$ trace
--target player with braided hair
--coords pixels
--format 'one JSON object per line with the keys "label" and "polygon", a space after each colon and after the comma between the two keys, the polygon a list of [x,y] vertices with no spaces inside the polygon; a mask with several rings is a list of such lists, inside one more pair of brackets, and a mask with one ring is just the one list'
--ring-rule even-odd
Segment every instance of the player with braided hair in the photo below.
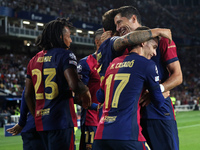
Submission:
{"label": "player with braided hair", "polygon": [[72,41],[70,35],[71,34],[70,30],[73,26],[68,20],[59,18],[48,23],[47,23],[42,33],[41,38],[37,44],[37,46],[43,49],[43,50],[36,54],[30,61],[27,67],[27,73],[25,94],[25,98],[30,111],[35,119],[36,130],[38,131],[41,136],[46,149],[47,150],[62,150],[60,149],[75,150],[74,141],[74,118],[74,104],[72,95],[72,91],[79,96],[79,98],[82,102],[82,106],[87,109],[91,104],[91,98],[90,93],[88,89],[78,77],[77,71],[77,67],[76,56],[69,50],[70,44]]}

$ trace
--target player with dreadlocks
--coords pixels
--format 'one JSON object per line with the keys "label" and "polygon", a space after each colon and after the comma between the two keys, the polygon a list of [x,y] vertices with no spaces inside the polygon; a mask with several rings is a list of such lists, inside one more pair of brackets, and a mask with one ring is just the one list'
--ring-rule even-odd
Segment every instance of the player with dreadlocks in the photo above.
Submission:
{"label": "player with dreadlocks", "polygon": [[37,45],[39,47],[43,49],[43,50],[36,54],[30,61],[27,67],[27,76],[26,81],[25,98],[30,111],[35,118],[36,129],[42,137],[46,150],[53,150],[64,149],[73,150],[75,149],[74,142],[74,129],[73,116],[75,112],[74,109],[74,104],[72,95],[72,91],[76,94],[78,94],[84,108],[88,108],[91,104],[91,98],[90,93],[88,89],[78,77],[77,71],[77,67],[76,56],[69,50],[70,44],[72,41],[70,37],[70,30],[73,26],[68,20],[59,18],[48,23],[47,23],[42,33],[41,38]]}

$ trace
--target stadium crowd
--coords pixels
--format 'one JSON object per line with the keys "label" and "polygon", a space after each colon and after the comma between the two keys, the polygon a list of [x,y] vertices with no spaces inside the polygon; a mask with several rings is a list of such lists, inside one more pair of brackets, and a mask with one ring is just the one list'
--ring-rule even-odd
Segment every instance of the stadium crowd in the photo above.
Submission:
{"label": "stadium crowd", "polygon": [[[44,140],[50,138],[46,138],[46,133],[42,131],[47,131],[51,133],[50,131],[56,129],[55,133],[60,133],[65,134],[67,140],[69,136],[70,137],[73,137],[70,135],[74,135],[74,127],[75,127],[77,123],[75,117],[75,113],[73,110],[67,109],[71,114],[68,116],[74,119],[69,119],[70,123],[70,126],[66,126],[64,130],[62,129],[63,131],[60,130],[61,123],[62,123],[62,119],[57,119],[53,113],[52,112],[56,113],[54,114],[59,114],[59,110],[63,110],[65,113],[66,107],[60,103],[61,105],[56,104],[59,109],[55,109],[54,105],[51,105],[56,102],[53,100],[50,106],[54,106],[54,107],[50,107],[47,109],[38,109],[39,104],[35,109],[35,105],[32,105],[36,98],[36,100],[40,100],[44,99],[45,100],[46,98],[37,97],[37,93],[43,92],[46,94],[45,92],[41,90],[45,87],[49,86],[48,80],[47,83],[48,77],[44,79],[39,83],[41,88],[40,91],[36,88],[34,92],[33,87],[37,88],[38,82],[35,82],[34,77],[37,81],[38,79],[39,78],[35,76],[35,72],[34,72],[37,68],[40,72],[39,73],[43,72],[46,73],[48,68],[48,67],[53,65],[55,64],[54,60],[56,60],[57,61],[59,65],[56,62],[55,68],[57,73],[57,67],[63,65],[62,69],[65,68],[64,73],[64,77],[66,78],[66,82],[64,79],[64,81],[69,84],[65,84],[58,82],[56,84],[57,86],[58,84],[60,89],[64,89],[62,93],[68,94],[68,96],[60,94],[64,97],[60,99],[68,100],[66,101],[60,101],[60,100],[57,95],[53,98],[52,97],[52,93],[57,94],[56,92],[52,90],[53,92],[48,95],[50,95],[47,99],[51,100],[58,97],[57,101],[62,102],[65,104],[64,102],[68,102],[71,109],[73,105],[70,100],[74,101],[73,100],[72,96],[72,91],[76,94],[75,95],[75,98],[79,93],[79,96],[82,101],[82,107],[86,109],[89,107],[93,108],[92,107],[91,102],[91,96],[89,90],[84,84],[80,79],[79,81],[78,75],[76,71],[76,69],[81,69],[77,67],[76,66],[76,58],[72,52],[64,50],[69,48],[72,41],[70,37],[70,30],[71,24],[68,23],[68,24],[58,28],[62,33],[62,37],[64,34],[64,40],[59,36],[61,35],[57,35],[59,40],[61,41],[61,38],[64,42],[64,45],[60,45],[56,48],[64,48],[51,51],[51,49],[55,48],[53,43],[55,41],[54,40],[50,41],[52,42],[45,45],[45,40],[49,38],[45,35],[47,30],[50,33],[52,33],[51,29],[54,30],[51,28],[47,28],[51,25],[52,21],[49,25],[48,23],[46,27],[45,25],[46,30],[43,30],[44,34],[42,34],[43,41],[42,39],[39,44],[44,49],[48,51],[42,51],[38,53],[35,57],[38,58],[44,58],[45,61],[37,61],[40,59],[31,59],[32,56],[23,54],[18,54],[14,51],[11,52],[13,53],[6,52],[2,54],[4,55],[0,55],[0,68],[1,66],[0,75],[0,89],[9,95],[18,96],[23,95],[22,98],[25,102],[21,102],[21,104],[26,102],[27,108],[29,107],[29,109],[32,115],[36,113],[35,117],[38,117],[40,120],[35,119],[37,131],[41,131],[40,134]],[[160,89],[159,86],[158,78],[155,78],[156,82],[158,85],[153,87],[157,87],[158,91],[162,97],[163,98],[164,98],[162,94],[160,93],[162,92],[170,90],[171,92],[171,96],[175,97],[175,98],[182,103],[179,104],[195,104],[199,102],[200,98],[200,89],[199,91],[200,83],[199,77],[200,73],[199,74],[198,69],[200,64],[198,60],[200,56],[199,54],[198,56],[198,48],[190,46],[186,47],[185,47],[179,43],[178,44],[178,54],[182,69],[183,75],[183,82],[180,86],[179,83],[176,88],[165,89],[163,82],[162,84],[160,83],[164,89]],[[155,16],[157,16],[153,22],[149,27],[153,28],[154,27],[163,27],[170,28],[166,25],[170,23],[170,27],[172,29],[172,33],[174,33],[174,37],[179,38],[181,37],[185,39],[189,37],[189,44],[192,40],[193,39],[197,39],[193,33],[192,35],[192,32],[196,32],[196,29],[192,27],[190,33],[186,34],[185,35],[185,31],[189,29],[188,28],[187,26],[182,26],[184,27],[179,29],[181,30],[176,30],[175,24],[180,22],[181,17],[177,17],[169,11],[170,9],[171,8],[166,9],[160,5],[156,5],[155,1],[149,1],[142,3],[144,2],[137,1],[137,3],[136,7],[138,7],[140,11],[144,7],[149,7],[156,8],[151,11],[151,12],[155,13]],[[24,10],[29,11],[33,10],[36,11],[40,10],[41,6],[37,4],[42,4],[43,8],[45,8],[43,12],[47,12],[48,15],[52,15],[51,12],[54,12],[53,16],[54,15],[62,16],[67,17],[63,14],[71,15],[70,17],[73,17],[73,15],[69,14],[69,12],[65,12],[65,13],[60,9],[55,9],[55,10],[50,7],[49,2],[45,1],[46,0],[40,1],[39,0],[35,2],[31,1],[30,7],[25,5],[22,9],[21,7],[20,10]],[[82,14],[86,14],[86,16],[91,16],[96,13],[95,17],[93,19],[98,22],[98,16],[100,15],[111,8],[116,7],[110,4],[102,9],[101,5],[95,2],[93,3],[98,5],[94,6],[97,8],[95,13],[95,11],[90,14],[91,10],[87,10],[87,11],[82,13]],[[171,106],[172,110],[171,108],[168,114],[170,115],[167,115],[163,113],[169,120],[165,120],[166,123],[169,123],[173,125],[171,130],[176,129],[177,131],[177,125],[175,119],[176,118],[171,119],[171,115],[172,113],[174,118],[174,116],[173,107]],[[64,59],[68,59],[68,55],[69,57],[69,64],[61,62],[62,59],[52,59],[53,61],[50,60],[49,62],[46,59],[49,59],[49,56],[53,56],[51,52],[55,54],[60,53],[58,54],[62,57],[59,58],[63,58],[60,52],[61,51],[66,54],[64,58]],[[71,4],[74,5],[75,11],[79,12],[79,5],[84,8],[89,9],[87,8],[91,8],[91,3],[88,4],[89,1],[85,1],[83,0],[82,3],[74,4],[76,3],[70,1]],[[159,120],[162,120],[163,118],[159,116],[156,116],[156,120],[153,118],[149,117],[145,118],[145,114],[143,114],[143,120],[141,120],[141,125],[144,120],[143,125],[147,124],[145,122],[159,123]],[[99,128],[101,128],[100,124],[98,124],[97,133],[98,133],[95,137],[96,142],[93,146],[99,147],[99,145],[105,145],[101,143],[103,138],[101,137],[97,137],[102,133],[98,132]],[[2,0],[1,3],[4,6],[9,5],[7,6],[12,7],[14,3],[17,7],[13,8],[17,10],[14,11],[18,11],[18,2],[14,1],[6,1]],[[59,123],[57,123],[57,126],[51,123],[52,119],[50,119],[46,121],[42,121],[42,120],[40,116],[49,117],[45,115],[50,115],[52,116],[48,118],[51,118],[56,119],[52,122],[58,122],[56,120],[61,121],[59,125]],[[10,129],[10,133],[12,133],[17,134],[21,132],[20,130],[16,131],[15,128],[17,129],[17,126],[24,127],[18,123],[16,126],[12,128],[7,130],[8,132]],[[75,140],[73,138],[68,141],[68,144],[70,145],[66,145],[66,142],[62,142],[65,143],[66,147],[74,147],[74,143],[71,142]],[[167,76],[169,73],[170,71],[171,75],[169,78],[173,77],[174,73],[171,68],[167,66],[168,71],[166,74]],[[103,124],[107,122],[105,114],[105,111],[103,111],[103,117],[101,117],[101,121],[99,122],[103,122]],[[142,16],[146,16],[150,13],[149,8],[141,13]],[[142,20],[145,25],[149,25],[149,24],[148,20],[151,17],[143,17],[148,19]],[[122,13],[122,9],[121,12],[117,14],[115,19],[123,18]],[[172,47],[168,45],[166,54],[167,53],[173,55],[172,49],[170,53],[169,49]],[[146,139],[146,135],[144,134],[150,132],[143,129],[148,129],[144,126],[142,126],[144,133],[143,133]],[[154,68],[157,68],[153,62],[154,66],[152,70],[158,75],[158,70]],[[27,111],[21,107],[21,109],[20,113],[24,111],[25,117],[26,118]],[[178,55],[174,55],[173,58],[172,58],[168,60],[172,61],[172,59],[177,59],[174,61],[178,61],[177,56]],[[59,4],[58,8],[62,8],[60,4],[64,4],[62,3],[64,2],[60,1],[55,4]],[[63,78],[63,72],[60,73],[55,75],[60,75],[59,79]],[[6,113],[10,111],[11,114],[10,108],[7,108],[7,110],[2,110]],[[159,57],[165,57],[167,60],[167,56],[162,55],[158,55],[159,59],[161,58]],[[156,11],[157,12],[160,11],[161,9],[162,11],[161,15],[157,15]],[[149,34],[149,30],[145,32],[150,36],[154,35],[153,33]],[[165,47],[159,47],[163,53],[164,53],[164,51]],[[95,54],[94,58],[98,60],[99,55],[97,52],[97,57]],[[176,79],[181,79],[181,83],[182,81],[182,76],[177,76]],[[98,105],[95,103],[96,104],[94,110],[98,109],[100,105]],[[41,121],[45,128],[39,126],[40,121]],[[57,21],[56,19],[55,22],[61,23],[60,17]],[[83,21],[84,20],[80,20],[84,18],[81,14],[79,20]],[[169,22],[166,21],[166,16],[169,16]],[[116,107],[115,106],[115,105],[112,105],[113,108],[117,108],[117,109],[122,106]],[[153,145],[151,141],[146,142],[151,143],[153,146],[158,144],[154,143]],[[47,141],[45,143],[48,149],[49,145]],[[176,47],[173,42],[173,44],[173,50],[177,50],[174,48]],[[154,78],[150,78],[153,82],[151,83],[155,83]],[[53,148],[57,149],[54,144],[49,147],[55,147]],[[75,85],[81,85],[79,88],[75,87]],[[105,100],[105,96],[103,91],[103,100]],[[81,56],[78,60],[78,61],[82,58],[86,56]],[[57,137],[62,139],[63,134],[61,137],[60,135]],[[89,19],[85,19],[89,22],[91,22],[91,20]],[[73,84],[68,83],[74,81],[78,81],[77,82],[73,82]],[[74,89],[71,91],[71,90],[66,91],[64,90],[69,89]],[[171,146],[173,144],[166,144],[167,146]],[[120,25],[115,22],[116,23],[118,28],[119,28]],[[110,93],[111,92],[106,90],[108,89],[104,89],[105,91]],[[58,10],[59,14],[54,13]],[[167,61],[163,61],[162,63],[167,63]],[[43,66],[38,64],[42,62]],[[26,90],[23,91],[23,90],[26,85]],[[63,29],[67,29],[65,33]],[[160,39],[160,43],[162,43],[161,41],[164,39]],[[165,44],[169,41],[165,40]],[[106,81],[106,85],[107,83],[107,79],[102,81]],[[169,102],[171,105],[171,101],[169,98]],[[60,113],[64,116],[66,114],[62,113]],[[91,131],[91,127],[87,132]],[[178,142],[178,135],[177,133],[177,139],[176,139]],[[157,136],[157,138],[163,137],[161,136]],[[132,21],[129,25],[131,26],[132,25]],[[101,45],[105,45],[106,42],[105,42]],[[62,21],[68,21],[63,19],[62,19]],[[53,47],[48,48],[49,45]],[[153,105],[149,105],[145,107],[148,107]],[[83,132],[83,137],[85,134],[85,132]],[[106,106],[103,110],[107,109]],[[152,137],[151,136],[150,140],[154,138]],[[158,47],[158,43],[155,42]],[[37,92],[35,93],[37,89],[39,91]],[[139,101],[139,95],[138,97],[138,103]],[[115,101],[115,98],[111,98],[112,100],[114,99]],[[62,108],[58,106],[62,106],[64,108]],[[59,130],[55,128],[57,128],[58,125]],[[131,135],[135,135],[136,132]],[[97,140],[100,140],[100,144],[98,143],[99,141]],[[49,144],[53,142],[49,141]],[[128,21],[125,19],[128,23],[129,22],[131,21]],[[26,84],[25,83],[25,77],[26,79]],[[4,120],[7,119],[5,116]],[[144,37],[146,36],[142,35],[140,35]],[[49,64],[50,61],[51,64],[50,66]],[[43,83],[46,85],[44,87]],[[144,108],[143,113],[145,113]],[[141,126],[137,124],[137,126],[139,126],[140,127]],[[54,139],[50,139],[53,141],[54,141]],[[19,1],[22,2],[26,2],[24,1]],[[157,7],[152,7],[152,6],[156,6]],[[70,12],[73,12],[72,9]],[[177,68],[180,70],[180,67]],[[44,83],[43,80],[44,80],[46,81]],[[67,85],[67,88],[64,86]],[[50,110],[51,108],[51,113],[50,114]],[[76,13],[77,17],[78,13]],[[198,20],[198,16],[196,19]],[[154,40],[158,40],[157,38]],[[95,66],[97,65],[95,62]],[[70,69],[68,68],[66,67],[70,67]],[[122,75],[126,75],[128,74],[124,74]],[[95,91],[95,95],[96,97],[96,93]],[[122,113],[118,115],[120,116]],[[96,132],[96,128],[94,131]],[[164,145],[160,145],[161,147]],[[198,22],[197,24],[194,25],[198,25]],[[122,27],[120,28],[123,28],[123,24]],[[124,56],[127,57],[128,55]],[[148,71],[147,74],[149,75]],[[104,107],[106,104],[105,102]],[[20,117],[23,116],[22,114]],[[124,143],[120,144],[123,145]],[[135,44],[135,42],[132,43]],[[155,46],[154,49],[156,49]],[[161,72],[160,69],[159,72]],[[114,140],[116,140],[115,137]],[[54,1],[49,1],[52,2]],[[120,8],[118,11],[119,12]],[[120,31],[123,32],[125,31]],[[170,34],[171,36],[171,31]],[[101,51],[101,46],[100,49]],[[28,68],[27,66],[28,63]],[[98,74],[97,75],[99,78]],[[171,81],[173,80],[168,80]],[[151,88],[150,91],[151,93]],[[147,108],[146,111],[148,110]],[[115,118],[114,121],[115,123]],[[161,129],[164,127],[160,128]],[[92,141],[91,144],[93,143]]]}
{"label": "stadium crowd", "polygon": [[[200,99],[200,74],[198,70],[200,66],[200,62],[198,61],[200,56],[198,53],[199,49],[189,49],[185,50],[184,48],[178,48],[178,50],[177,50],[181,65],[183,74],[183,83],[171,91],[171,95],[172,95],[177,98],[176,99],[181,101],[181,104],[193,104],[195,100],[199,101]],[[24,83],[26,75],[26,69],[29,59],[30,61],[30,56],[26,55],[14,54],[6,54],[0,56],[0,89],[4,90],[6,93],[14,95],[21,96],[25,83]],[[85,56],[79,57],[78,60],[84,57]]]}
{"label": "stadium crowd", "polygon": [[18,54],[14,54],[10,53],[10,54],[1,55],[0,58],[0,88],[4,90],[8,95],[10,94],[16,96],[21,96],[24,86],[25,83],[24,83],[26,75],[26,67],[28,62],[30,58],[26,55]]}
{"label": "stadium crowd", "polygon": [[[150,27],[164,27],[171,28],[174,37],[178,39],[183,39],[185,44],[191,44],[191,41],[195,39],[199,40],[198,35],[200,34],[200,30],[197,30],[200,25],[200,11],[197,6],[189,7],[181,5],[174,5],[176,6],[168,5],[165,6],[151,0],[147,1],[141,1],[133,0],[132,4],[137,7],[141,14],[141,16],[147,16],[142,18],[142,23]],[[43,0],[33,0],[29,1],[21,0],[22,1],[14,0],[0,0],[0,6],[9,7],[13,8],[17,12],[22,10],[25,11],[30,11],[37,12],[43,14],[62,17],[69,17],[81,21],[92,23],[101,24],[101,18],[102,14],[108,10],[122,5],[122,2],[116,3],[112,3],[112,0],[104,1],[91,1],[87,0],[77,1],[63,1],[49,0],[51,1]],[[199,103],[200,99],[200,74],[198,71],[200,64],[198,60],[200,56],[198,53],[199,49],[197,48],[193,49],[193,48],[186,49],[178,46],[178,54],[180,61],[182,69],[183,75],[183,83],[177,87],[171,90],[171,95],[175,97],[181,104],[190,104]],[[9,53],[1,53],[0,58],[0,89],[9,95],[10,94],[16,96],[21,96],[25,85],[26,69],[28,63],[31,57],[25,54],[16,54],[11,52]],[[85,56],[77,54],[79,60]],[[149,15],[154,16],[154,18],[148,17]],[[183,19],[185,23],[183,25]]]}
{"label": "stadium crowd", "polygon": [[33,0],[29,1],[21,0],[0,0],[0,6],[9,7],[14,9],[15,13],[19,11],[30,11],[48,15],[60,17],[68,17],[72,19],[81,21],[91,23],[101,24],[101,18],[102,14],[110,9],[119,7],[123,5],[132,5],[136,7],[139,11],[143,17],[142,20],[143,24],[152,28],[157,27],[166,27],[171,29],[174,37],[179,38],[183,38],[188,41],[191,39],[199,39],[199,35],[200,31],[197,29],[200,25],[200,11],[198,5],[194,6],[189,6],[181,4],[173,5],[162,5],[154,0],[142,1],[137,0],[129,1],[120,1],[116,3],[111,0],[103,1],[97,0],[99,1],[79,0],[68,0],[64,1],[60,0],[59,1],[55,0]]}
{"label": "stadium crowd", "polygon": [[200,97],[200,75],[199,70],[198,72],[200,66],[199,57],[200,57],[198,48],[193,48],[189,49],[179,48],[177,52],[179,57],[182,69],[183,75],[183,83],[171,91],[171,95],[172,95],[177,98],[176,99],[181,101],[181,104],[194,104],[195,102],[199,103]]}

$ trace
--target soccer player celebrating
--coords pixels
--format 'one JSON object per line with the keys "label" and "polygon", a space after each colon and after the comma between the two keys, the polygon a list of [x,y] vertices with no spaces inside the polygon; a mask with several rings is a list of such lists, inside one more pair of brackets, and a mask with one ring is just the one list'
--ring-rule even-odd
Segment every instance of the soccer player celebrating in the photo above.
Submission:
{"label": "soccer player celebrating", "polygon": [[[80,60],[77,68],[78,72],[79,75],[83,83],[88,86],[89,90],[90,91],[93,104],[92,104],[94,108],[97,108],[98,104],[97,98],[96,97],[96,93],[97,91],[100,87],[100,79],[99,75],[97,71],[97,66],[96,53],[101,43],[101,36],[103,32],[103,31],[102,27],[95,32],[94,40],[96,48],[96,52]],[[79,149],[82,150],[91,150],[95,135],[98,122],[99,121],[98,114],[97,110],[86,109],[82,108],[81,117],[81,137]]]}
{"label": "soccer player celebrating", "polygon": [[[145,108],[143,112],[141,123],[143,130],[143,134],[151,148],[155,150],[166,149],[175,150],[179,149],[179,141],[176,120],[174,115],[174,111],[173,106],[169,97],[165,99],[164,107],[162,109],[157,107],[152,103]],[[162,92],[168,91],[182,83],[182,73],[176,50],[176,46],[174,42],[168,42],[168,38],[167,40],[164,36],[159,42],[159,46],[157,49],[157,55],[152,58],[155,62],[158,67],[158,71],[160,78],[162,84],[160,86]],[[141,26],[141,18],[139,13],[135,7],[129,6],[124,6],[116,10],[116,15],[114,21],[116,25],[116,29],[121,36],[129,35],[132,31]],[[102,57],[103,60],[103,54]],[[108,58],[105,59],[108,60]]]}
{"label": "soccer player celebrating", "polygon": [[[149,90],[153,99],[152,103],[159,108],[163,106],[164,102],[164,98],[161,92],[159,84],[159,78],[156,65],[151,59],[151,57],[156,55],[156,49],[158,46],[158,38],[152,38],[147,41],[133,46],[130,49],[130,54],[121,56],[113,60],[106,71],[105,77],[101,85],[101,89],[97,93],[97,97],[99,102],[104,103],[103,108],[103,114],[101,118],[96,132],[94,146],[93,144],[95,150],[108,150],[112,149],[121,150],[148,150],[149,148],[147,143],[141,132],[140,119],[140,110],[139,99],[144,85]],[[136,30],[147,30],[147,27],[141,27]]]}
{"label": "soccer player celebrating", "polygon": [[77,71],[77,67],[76,56],[69,50],[70,44],[72,41],[70,35],[70,30],[72,26],[68,20],[59,18],[48,23],[47,23],[42,33],[41,39],[38,44],[43,50],[36,54],[30,61],[27,68],[27,76],[25,86],[26,86],[25,93],[25,98],[30,111],[35,118],[36,131],[38,131],[42,138],[46,149],[49,150],[49,149],[54,150],[63,149],[74,150],[74,128],[73,117],[75,113],[72,92],[78,94],[84,108],[88,108],[91,104],[91,97],[88,88],[82,83],[78,77]]}
{"label": "soccer player celebrating", "polygon": [[[171,31],[168,29],[164,29],[158,28],[140,31],[133,31],[137,28],[132,29],[132,27],[129,31],[129,34],[122,36],[123,37],[116,36],[114,36],[118,34],[111,28],[113,28],[117,27],[113,24],[114,20],[114,16],[118,13],[117,9],[112,9],[105,13],[102,18],[102,23],[103,27],[106,32],[102,35],[107,34],[107,36],[112,36],[108,38],[105,37],[104,40],[99,48],[98,52],[97,53],[97,59],[100,67],[99,68],[99,73],[102,81],[104,77],[105,73],[106,70],[109,65],[110,62],[115,58],[122,55],[122,54],[126,54],[128,53],[128,49],[126,49],[127,47],[144,42],[154,37],[160,36],[168,38],[171,42]],[[112,32],[110,31],[108,30],[112,30]]]}

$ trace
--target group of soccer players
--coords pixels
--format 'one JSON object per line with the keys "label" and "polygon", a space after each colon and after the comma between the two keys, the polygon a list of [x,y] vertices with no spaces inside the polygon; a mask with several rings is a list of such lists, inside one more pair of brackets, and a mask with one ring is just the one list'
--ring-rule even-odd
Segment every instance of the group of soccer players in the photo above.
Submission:
{"label": "group of soccer players", "polygon": [[[102,20],[103,27],[105,31],[102,36],[103,41],[97,52],[98,69],[97,70],[100,76],[101,82],[101,86],[97,93],[97,98],[99,102],[104,104],[103,107],[102,115],[98,124],[93,145],[86,140],[86,147],[80,149],[90,149],[92,146],[94,150],[119,149],[149,149],[149,147],[154,150],[175,150],[179,149],[179,141],[176,121],[173,106],[168,93],[172,89],[182,83],[182,73],[176,50],[176,44],[172,41],[170,33],[167,29],[150,29],[143,27],[142,28],[140,15],[136,8],[129,6],[124,6],[117,9],[110,10],[103,15]],[[84,133],[94,136],[95,130],[95,126],[90,126]],[[157,36],[163,36],[158,40]],[[90,73],[88,79],[92,78]],[[93,85],[98,84],[94,82]],[[147,59],[153,59],[150,61]]]}
{"label": "group of soccer players", "polygon": [[[73,128],[76,123],[74,108],[74,100],[82,106],[81,125],[81,135],[80,150],[146,150],[150,149],[157,150],[179,150],[179,143],[177,127],[173,106],[169,97],[169,91],[178,85],[182,83],[182,74],[179,61],[177,56],[175,43],[172,40],[170,29],[162,29],[160,28],[152,29],[142,26],[140,14],[134,6],[124,6],[117,9],[110,10],[103,15],[102,19],[103,29],[99,29],[95,35],[96,52],[80,60],[77,68],[76,56],[69,49],[71,41],[70,32],[72,25],[65,19],[59,19],[49,22],[44,29],[37,45],[43,50],[36,54],[30,61],[27,68],[27,73],[25,93],[25,100],[31,114],[34,116],[36,129],[41,137],[44,145],[45,149],[50,150],[65,149],[74,150],[74,132]],[[15,133],[15,129],[10,132]],[[75,95],[73,100],[73,93]]]}

